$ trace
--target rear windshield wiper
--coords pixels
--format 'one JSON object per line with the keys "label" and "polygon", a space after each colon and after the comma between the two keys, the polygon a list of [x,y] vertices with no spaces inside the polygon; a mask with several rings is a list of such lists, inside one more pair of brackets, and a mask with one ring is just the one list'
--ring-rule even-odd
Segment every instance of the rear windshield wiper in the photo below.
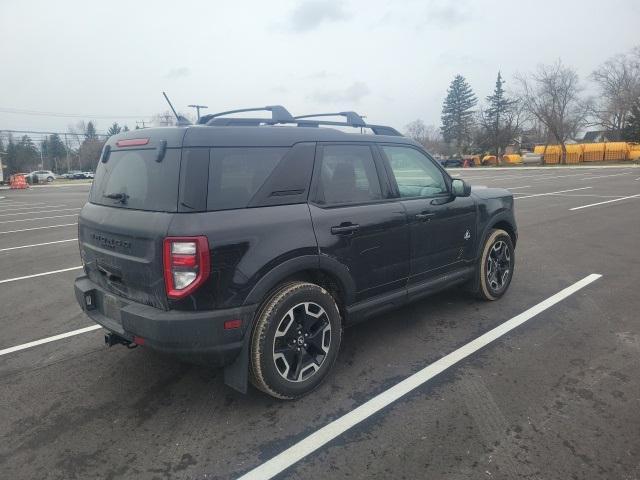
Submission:
{"label": "rear windshield wiper", "polygon": [[125,193],[111,193],[107,194],[103,194],[103,197],[116,200],[119,200],[121,204],[126,204],[127,200],[130,196]]}

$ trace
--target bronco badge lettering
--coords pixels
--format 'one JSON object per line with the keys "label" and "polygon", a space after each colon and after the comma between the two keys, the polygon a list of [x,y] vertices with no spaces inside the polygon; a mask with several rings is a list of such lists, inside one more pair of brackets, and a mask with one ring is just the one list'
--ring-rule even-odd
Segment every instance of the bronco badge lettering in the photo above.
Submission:
{"label": "bronco badge lettering", "polygon": [[131,243],[128,241],[120,240],[109,237],[104,236],[100,234],[92,233],[91,236],[94,240],[98,242],[101,246],[106,247],[112,249],[119,247],[129,249],[131,248]]}

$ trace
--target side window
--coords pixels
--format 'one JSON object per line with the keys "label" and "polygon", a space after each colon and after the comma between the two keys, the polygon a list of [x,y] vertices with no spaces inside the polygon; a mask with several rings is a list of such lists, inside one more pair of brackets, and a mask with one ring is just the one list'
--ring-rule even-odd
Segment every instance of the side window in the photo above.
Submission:
{"label": "side window", "polygon": [[394,146],[382,146],[382,149],[387,157],[397,183],[401,197],[428,197],[448,192],[446,182],[442,173],[433,163],[429,158],[417,150],[408,147]]}
{"label": "side window", "polygon": [[362,145],[327,145],[323,147],[318,190],[318,202],[327,205],[358,203],[364,203],[382,199],[380,184],[370,147]]}
{"label": "side window", "polygon": [[240,147],[236,148],[212,148],[210,159],[207,210],[219,210],[245,208],[289,149],[277,147]]}

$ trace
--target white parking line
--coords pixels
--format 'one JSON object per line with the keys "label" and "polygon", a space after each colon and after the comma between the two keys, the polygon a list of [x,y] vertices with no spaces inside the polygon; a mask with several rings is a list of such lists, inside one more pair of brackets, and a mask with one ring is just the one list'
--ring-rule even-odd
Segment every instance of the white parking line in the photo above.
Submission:
{"label": "white parking line", "polygon": [[[39,206],[21,206],[17,208],[12,208],[0,210],[0,212],[5,212],[23,210],[33,209],[52,208],[56,208],[68,206],[65,204],[57,204],[59,205],[55,205]],[[0,204],[1,207],[4,204]]]}
{"label": "white parking line", "polygon": [[611,203],[620,201],[628,199],[640,197],[640,193],[636,195],[628,196],[606,201],[590,204],[572,208],[568,209],[571,211],[578,210],[595,206]]}
{"label": "white parking line", "polygon": [[423,384],[514,329],[583,288],[600,278],[600,274],[591,274],[493,329],[419,371],[346,414],[318,430],[271,459],[245,474],[238,480],[266,480],[274,477],[345,432]]}
{"label": "white parking line", "polygon": [[0,206],[7,206],[11,207],[18,206],[36,206],[33,208],[39,208],[38,206],[42,205],[45,206],[49,204],[48,202],[14,202],[8,203],[4,202],[0,202]]}
{"label": "white parking line", "polygon": [[35,244],[19,246],[0,249],[0,252],[10,251],[20,249],[36,247],[62,243],[77,241],[77,238],[71,238],[73,239],[68,239],[56,241],[47,242]]}
{"label": "white parking line", "polygon": [[46,272],[30,275],[1,280],[0,279],[0,284],[8,283],[27,279],[55,274],[84,268],[81,266],[77,266],[73,267],[62,269]]}
{"label": "white parking line", "polygon": [[88,327],[87,327],[68,332],[50,337],[45,338],[20,345],[0,350],[0,356],[44,344],[81,334],[96,330],[102,328],[100,325],[93,325]]}
{"label": "white parking line", "polygon": [[73,223],[56,225],[37,227],[7,231],[0,231],[0,234],[7,234],[23,232],[38,230],[62,227],[71,226],[77,225],[77,221]]}
{"label": "white parking line", "polygon": [[54,185],[56,184],[38,185],[32,185],[31,188],[60,188],[71,187],[86,186],[90,186],[93,184],[90,182],[82,182],[84,183],[66,184],[60,184]]}
{"label": "white parking line", "polygon": [[625,172],[627,173],[622,173],[607,175],[603,175],[586,177],[579,180],[588,180],[601,178],[612,177],[620,176],[624,175],[628,175],[632,172]]}
{"label": "white parking line", "polygon": [[543,193],[527,195],[526,196],[514,197],[516,199],[521,199],[534,197],[550,195],[554,195],[555,194],[568,192],[581,190],[593,188],[591,187],[582,187],[578,188],[559,191]]}
{"label": "white parking line", "polygon": [[586,197],[605,198],[619,198],[623,196],[621,195],[608,195],[586,194],[574,194],[568,193],[570,194],[555,194],[552,196],[565,197]]}
{"label": "white parking line", "polygon": [[28,219],[9,220],[1,221],[0,220],[0,224],[9,223],[21,222],[32,221],[44,220],[53,218],[72,217],[77,217],[77,214],[69,214],[67,215],[60,215],[45,217],[40,217]]}
{"label": "white parking line", "polygon": [[12,213],[8,214],[0,214],[0,217],[14,216],[23,215],[35,214],[46,213],[56,212],[69,211],[77,211],[82,209],[80,208],[67,208],[63,209],[43,210],[42,210],[26,212]]}
{"label": "white parking line", "polygon": [[518,187],[500,187],[509,190],[522,189],[531,188],[531,186],[522,186]]}

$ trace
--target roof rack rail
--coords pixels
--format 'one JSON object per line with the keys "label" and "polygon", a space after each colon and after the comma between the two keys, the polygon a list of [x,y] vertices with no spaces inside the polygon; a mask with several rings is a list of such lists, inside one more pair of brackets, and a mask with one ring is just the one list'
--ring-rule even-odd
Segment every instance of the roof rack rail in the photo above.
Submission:
{"label": "roof rack rail", "polygon": [[[334,126],[345,126],[357,128],[368,128],[376,135],[403,136],[400,132],[388,126],[366,124],[362,116],[353,111],[347,111],[331,113],[323,113],[292,116],[286,108],[280,105],[271,105],[271,106],[231,110],[207,115],[200,118],[197,124],[211,126],[254,126],[284,124],[295,124],[300,127],[317,127],[321,125]],[[255,111],[271,111],[271,118],[259,118],[225,117],[227,115]],[[318,117],[334,117],[336,116],[345,117],[345,122],[316,119]]]}
{"label": "roof rack rail", "polygon": [[[295,120],[302,119],[312,118],[317,117],[338,116],[342,116],[346,118],[346,122],[349,126],[358,127],[366,127],[367,125],[363,118],[355,112],[351,111],[346,111],[342,112],[330,113],[310,114],[304,115],[294,117]],[[340,122],[336,122],[336,124],[340,124]]]}
{"label": "roof rack rail", "polygon": [[369,127],[375,135],[399,136],[405,136],[394,128],[389,126],[375,125],[367,125],[368,129]]}
{"label": "roof rack rail", "polygon": [[[263,124],[264,122],[271,123],[293,123],[294,118],[287,109],[280,105],[272,105],[270,106],[260,107],[240,109],[233,110],[210,114],[201,117],[198,123],[208,125],[213,122],[216,118],[226,115],[237,113],[260,111],[271,111],[271,119],[249,119],[252,120],[260,120]],[[238,120],[248,120],[239,118]]]}

